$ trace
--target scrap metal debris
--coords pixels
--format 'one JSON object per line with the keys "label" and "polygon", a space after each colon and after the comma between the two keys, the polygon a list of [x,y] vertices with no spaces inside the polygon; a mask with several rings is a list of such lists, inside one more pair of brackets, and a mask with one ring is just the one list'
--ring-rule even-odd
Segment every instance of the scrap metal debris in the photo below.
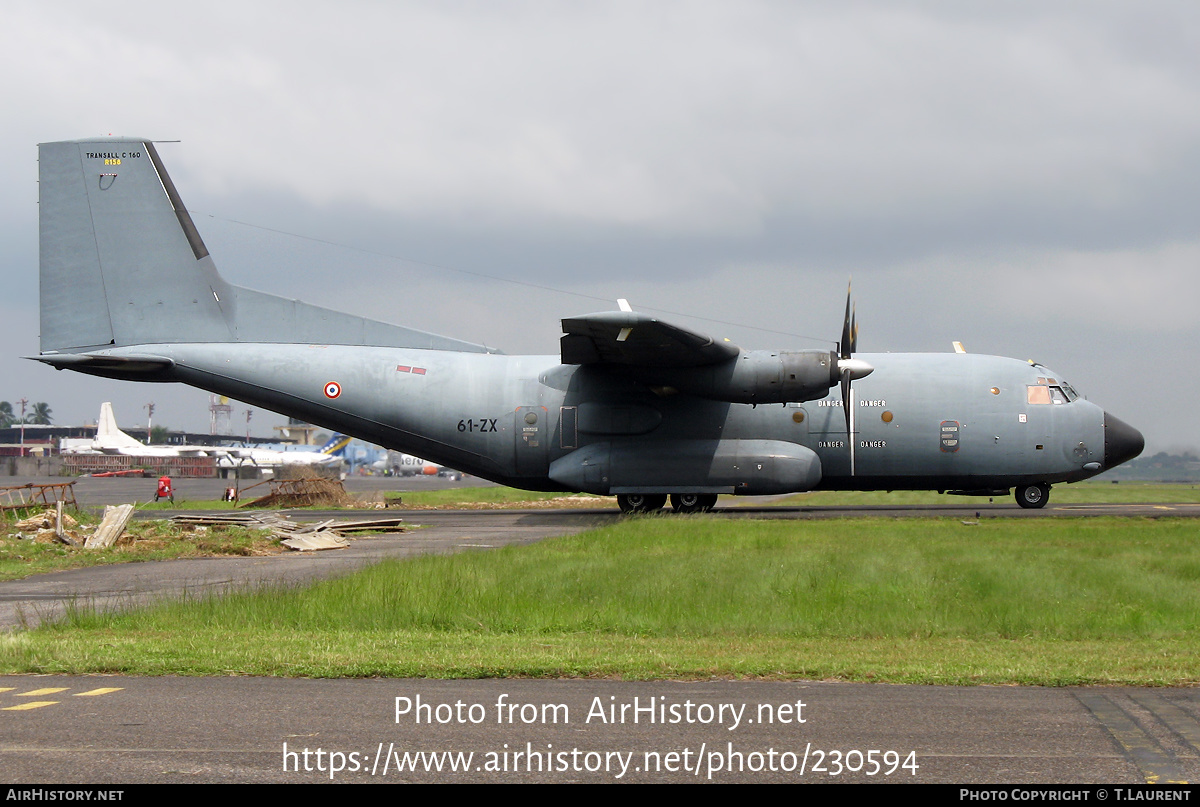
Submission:
{"label": "scrap metal debris", "polygon": [[170,519],[173,523],[199,528],[222,525],[266,529],[284,546],[297,551],[309,551],[344,548],[349,546],[344,534],[376,531],[399,532],[404,530],[403,519],[396,517],[389,517],[339,522],[333,519],[311,524],[302,524],[291,521],[285,516],[274,513],[230,513],[226,514],[198,514],[176,515]]}
{"label": "scrap metal debris", "polygon": [[249,528],[268,528],[290,523],[285,516],[275,513],[234,513],[189,513],[174,515],[168,520],[172,523],[182,526],[239,526]]}
{"label": "scrap metal debris", "polygon": [[[347,536],[369,532],[405,532],[403,519],[395,516],[338,521],[331,519],[316,523],[296,523],[285,515],[273,512],[231,513],[216,514],[192,513],[174,515],[169,520],[172,524],[202,532],[214,527],[229,526],[266,530],[284,546],[297,551],[308,551],[345,548],[349,544]],[[71,515],[63,513],[61,501],[55,509],[30,516],[13,524],[16,538],[22,540],[58,541],[64,544],[92,549],[112,547],[124,532],[135,510],[134,504],[106,507],[101,523],[89,534],[79,529],[80,525]]]}
{"label": "scrap metal debris", "polygon": [[339,533],[356,532],[371,532],[376,531],[399,532],[404,531],[404,520],[399,517],[380,517],[349,521],[338,522],[335,528]]}
{"label": "scrap metal debris", "polygon": [[296,551],[314,551],[330,549],[340,549],[345,548],[350,544],[345,538],[338,536],[331,531],[327,530],[319,533],[311,533],[297,536],[292,538],[281,540],[280,544]]}
{"label": "scrap metal debris", "polygon": [[41,505],[51,507],[60,501],[72,507],[77,507],[74,491],[75,481],[67,483],[36,484],[32,483],[19,486],[8,486],[0,487],[0,510],[16,510]]}

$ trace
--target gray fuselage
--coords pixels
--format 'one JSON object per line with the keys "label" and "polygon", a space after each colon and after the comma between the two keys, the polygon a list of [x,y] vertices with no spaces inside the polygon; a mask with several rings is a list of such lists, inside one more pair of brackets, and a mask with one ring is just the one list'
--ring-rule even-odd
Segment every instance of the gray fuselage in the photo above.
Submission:
{"label": "gray fuselage", "polygon": [[[178,381],[282,412],[498,482],[528,489],[586,489],[603,495],[620,489],[697,488],[749,493],[815,488],[976,490],[1087,479],[1112,464],[1105,457],[1105,412],[1082,398],[1032,403],[1029,388],[1060,382],[1050,370],[1013,359],[973,354],[861,354],[876,370],[852,388],[852,439],[848,440],[839,389],[835,385],[825,398],[801,403],[751,405],[707,400],[650,388],[604,366],[561,365],[557,356],[517,356],[379,347],[231,343],[144,345],[98,351],[94,355],[163,356],[175,365],[157,378]],[[720,445],[804,446],[819,458],[819,482],[756,481],[750,467],[742,480],[654,480],[656,468],[669,473],[671,454],[695,450],[706,456],[717,452]],[[551,465],[589,445],[634,458],[633,484],[618,476],[584,485],[553,478]]]}

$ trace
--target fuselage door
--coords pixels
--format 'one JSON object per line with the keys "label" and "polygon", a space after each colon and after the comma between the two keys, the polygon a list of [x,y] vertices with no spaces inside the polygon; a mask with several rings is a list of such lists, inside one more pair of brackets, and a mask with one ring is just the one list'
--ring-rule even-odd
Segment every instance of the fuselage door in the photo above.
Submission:
{"label": "fuselage door", "polygon": [[548,432],[548,410],[541,406],[523,406],[516,409],[514,415],[515,462],[516,474],[520,476],[546,475],[548,471],[546,436]]}
{"label": "fuselage door", "polygon": [[566,450],[573,450],[578,447],[578,416],[578,406],[560,406],[559,448]]}

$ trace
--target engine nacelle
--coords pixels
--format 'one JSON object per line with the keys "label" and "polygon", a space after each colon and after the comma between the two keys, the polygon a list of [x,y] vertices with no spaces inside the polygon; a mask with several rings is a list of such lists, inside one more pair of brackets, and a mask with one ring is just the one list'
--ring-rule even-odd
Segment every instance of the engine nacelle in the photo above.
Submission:
{"label": "engine nacelle", "polygon": [[838,358],[834,352],[809,350],[805,351],[742,351],[737,357],[719,364],[688,368],[673,368],[633,369],[632,374],[649,384],[712,400],[752,404],[799,402],[823,398],[839,381]]}

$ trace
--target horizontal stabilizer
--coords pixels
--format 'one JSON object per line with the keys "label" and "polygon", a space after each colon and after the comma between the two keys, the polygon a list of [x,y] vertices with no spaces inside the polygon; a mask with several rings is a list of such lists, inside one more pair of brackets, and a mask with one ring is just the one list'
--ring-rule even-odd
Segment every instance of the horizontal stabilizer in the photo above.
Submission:
{"label": "horizontal stabilizer", "polygon": [[111,356],[88,354],[45,354],[38,356],[25,358],[41,362],[59,369],[69,369],[86,372],[98,372],[106,371],[117,377],[152,374],[168,369],[174,365],[174,361],[168,358],[155,356]]}

